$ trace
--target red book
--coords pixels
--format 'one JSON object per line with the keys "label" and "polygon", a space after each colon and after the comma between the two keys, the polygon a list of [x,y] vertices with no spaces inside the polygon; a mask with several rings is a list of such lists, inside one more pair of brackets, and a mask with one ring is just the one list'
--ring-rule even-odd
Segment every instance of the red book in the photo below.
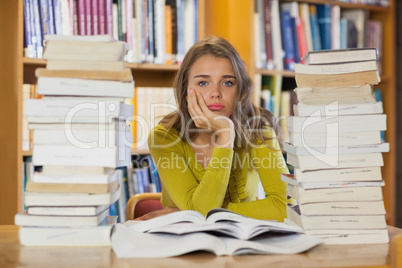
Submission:
{"label": "red book", "polygon": [[92,7],[91,12],[92,10],[91,17],[91,22],[92,28],[91,30],[93,35],[98,35],[99,33],[99,19],[98,15],[99,11],[99,5],[98,0],[92,0]]}
{"label": "red book", "polygon": [[273,69],[274,67],[273,60],[272,43],[271,28],[271,24],[270,5],[270,0],[264,0],[264,12],[265,32],[266,49],[267,61],[266,68],[269,69]]}
{"label": "red book", "polygon": [[92,29],[92,21],[91,23],[92,17],[91,11],[92,9],[91,4],[91,0],[85,0],[85,9],[86,27],[86,35],[91,35],[93,34]]}
{"label": "red book", "polygon": [[78,0],[78,35],[86,35],[86,21],[85,4],[85,0]]}
{"label": "red book", "polygon": [[106,0],[98,0],[98,33],[102,35],[106,33]]}

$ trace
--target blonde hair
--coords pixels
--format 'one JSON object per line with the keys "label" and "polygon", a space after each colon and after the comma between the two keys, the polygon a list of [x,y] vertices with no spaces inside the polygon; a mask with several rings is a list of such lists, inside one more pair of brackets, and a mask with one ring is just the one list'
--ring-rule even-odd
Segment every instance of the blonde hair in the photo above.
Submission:
{"label": "blonde hair", "polygon": [[279,128],[272,113],[265,109],[259,108],[252,104],[251,98],[253,87],[253,83],[240,56],[232,45],[225,39],[218,37],[209,37],[194,44],[186,54],[180,67],[175,77],[173,87],[175,91],[175,97],[178,110],[165,116],[160,122],[167,130],[175,129],[179,132],[182,139],[193,136],[195,132],[187,133],[186,122],[191,122],[188,129],[197,129],[189,113],[186,99],[187,95],[189,71],[192,66],[199,58],[205,55],[211,55],[215,57],[229,59],[232,65],[235,74],[238,91],[235,101],[233,113],[230,117],[234,124],[236,135],[235,147],[240,147],[247,151],[251,144],[255,144],[260,141],[266,144],[265,141],[272,138],[264,136],[263,129],[269,127],[273,128],[278,138],[280,137]]}

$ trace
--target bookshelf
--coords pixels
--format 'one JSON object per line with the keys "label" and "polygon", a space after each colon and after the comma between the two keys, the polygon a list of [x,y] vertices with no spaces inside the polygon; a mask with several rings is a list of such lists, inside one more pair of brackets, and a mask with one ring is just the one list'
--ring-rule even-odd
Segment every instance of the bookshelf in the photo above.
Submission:
{"label": "bookshelf", "polygon": [[[0,42],[0,75],[2,97],[0,101],[0,147],[2,151],[0,155],[0,217],[0,224],[14,224],[14,216],[22,206],[22,161],[24,156],[29,156],[33,152],[23,152],[21,143],[22,137],[21,130],[22,112],[21,91],[23,83],[35,83],[34,69],[45,66],[45,60],[23,58],[23,0],[15,1],[0,1],[0,35],[2,42]],[[258,69],[254,68],[253,23],[254,0],[198,0],[199,12],[199,39],[209,35],[219,35],[229,40],[240,53],[247,66],[250,74],[259,73],[263,75],[279,75],[291,79],[295,76],[293,72]],[[395,33],[395,0],[391,0],[388,8],[338,2],[330,2],[338,5],[342,8],[366,9],[370,11],[370,17],[383,22],[384,28],[383,72],[382,81],[378,88],[382,88],[385,112],[388,116],[388,129],[386,133],[386,140],[390,142],[391,148],[389,153],[384,154],[385,165],[382,170],[386,185],[384,189],[384,197],[387,213],[388,224],[394,224],[395,196],[395,138],[396,134],[395,113]],[[171,86],[178,65],[127,64],[132,71],[137,86]],[[300,2],[315,4],[323,4],[329,2],[322,0],[305,0]],[[142,154],[147,152],[141,152],[132,151],[132,153]]]}
{"label": "bookshelf", "polygon": [[[355,4],[335,1],[331,1],[330,4],[339,5],[341,9],[362,9],[370,11],[370,18],[383,22],[383,51],[382,60],[383,72],[381,77],[382,81],[378,86],[381,90],[383,95],[384,111],[387,115],[387,122],[386,141],[390,143],[390,152],[383,154],[385,164],[382,170],[383,177],[386,185],[383,189],[384,200],[387,213],[387,222],[391,225],[395,224],[395,200],[396,168],[395,164],[396,152],[396,109],[395,105],[396,87],[395,60],[395,0],[389,0],[389,7],[372,6],[361,4]],[[210,0],[206,0],[206,13],[209,17],[205,24],[205,32],[214,35],[220,35],[230,41],[237,49],[248,67],[248,71],[251,75],[258,74],[271,76],[280,75],[284,79],[290,79],[294,77],[294,73],[290,71],[285,71],[258,69],[255,68],[254,55],[254,24],[253,14],[255,6],[254,0],[222,0],[218,1]],[[328,4],[330,1],[319,0],[303,0],[295,2],[314,4]],[[279,0],[279,3],[288,2],[292,1]]]}
{"label": "bookshelf", "polygon": [[[44,59],[35,59],[23,57],[23,37],[24,33],[23,24],[24,15],[23,8],[23,0],[17,0],[15,1],[1,1],[0,8],[0,34],[2,42],[0,42],[0,58],[2,62],[0,69],[0,79],[2,82],[2,97],[0,101],[0,123],[3,126],[0,131],[0,144],[2,151],[0,158],[0,182],[2,186],[0,189],[0,224],[14,224],[14,215],[21,210],[22,204],[22,168],[24,156],[28,156],[32,155],[32,151],[22,151],[22,132],[21,128],[22,120],[22,85],[25,83],[32,84],[36,84],[35,69],[39,67],[44,67],[46,63]],[[127,63],[127,65],[132,71],[136,86],[145,87],[168,87],[172,85],[174,76],[179,67],[174,65],[135,64]],[[198,0],[198,37],[202,39],[205,35],[205,0]],[[132,150],[132,154],[136,154],[140,155],[150,153],[146,150]]]}

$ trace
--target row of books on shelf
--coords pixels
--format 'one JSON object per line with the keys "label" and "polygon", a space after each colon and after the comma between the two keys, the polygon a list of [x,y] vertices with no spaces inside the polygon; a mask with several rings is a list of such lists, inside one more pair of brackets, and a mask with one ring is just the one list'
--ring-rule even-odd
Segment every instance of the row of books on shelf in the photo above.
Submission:
{"label": "row of books on shelf", "polygon": [[[371,88],[380,82],[375,63],[377,56],[375,49],[366,49],[309,52],[305,57],[307,65],[296,65],[295,77],[297,85],[295,91],[298,101],[294,110],[295,114],[286,118],[290,140],[284,143],[287,163],[293,167],[293,175],[283,174],[281,179],[287,183],[287,195],[293,201],[288,205],[286,222],[302,227],[306,234],[321,238],[327,244],[356,244],[389,243],[382,188],[385,184],[380,170],[384,163],[382,153],[389,152],[389,144],[382,140],[381,133],[387,129],[386,120],[381,101],[377,103]],[[366,62],[374,62],[370,70],[331,67],[334,65],[353,66],[360,59]],[[325,74],[320,67],[337,69]],[[326,65],[332,57],[331,53],[337,55],[330,66]]]}
{"label": "row of books on shelf", "polygon": [[117,1],[103,0],[24,0],[24,53],[27,58],[42,58],[45,36],[49,34],[68,35],[111,35],[114,39],[127,42],[128,53],[125,57],[126,62],[142,63],[169,64],[181,62],[187,49],[198,40],[198,0],[121,0]]}
{"label": "row of books on shelf", "polygon": [[338,49],[353,48],[374,47],[378,49],[379,56],[379,60],[378,64],[381,65],[383,25],[380,21],[369,19],[369,10],[361,9],[341,9],[340,5],[332,4],[313,4],[293,2],[289,2],[283,3],[279,1],[271,0],[256,1],[256,7],[254,15],[255,47],[255,57],[256,67],[260,69],[293,70],[295,63],[300,63],[303,57],[307,51],[314,51],[326,49]]}

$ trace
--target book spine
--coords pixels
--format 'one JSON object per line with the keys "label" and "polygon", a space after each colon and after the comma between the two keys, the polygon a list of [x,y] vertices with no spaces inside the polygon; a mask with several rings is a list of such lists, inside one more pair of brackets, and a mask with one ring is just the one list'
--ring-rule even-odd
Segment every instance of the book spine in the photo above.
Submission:
{"label": "book spine", "polygon": [[165,26],[165,64],[172,64],[172,41],[173,43],[172,36],[172,8],[171,1],[167,0],[165,4],[165,22],[164,20]]}
{"label": "book spine", "polygon": [[78,35],[86,35],[86,21],[85,4],[85,0],[78,0],[77,14],[78,24]]}
{"label": "book spine", "polygon": [[287,70],[294,70],[295,56],[295,48],[293,40],[294,40],[292,26],[292,22],[291,17],[289,11],[283,10],[282,10],[280,14],[281,14],[281,22],[282,42],[285,54],[284,63],[284,68]]}
{"label": "book spine", "polygon": [[106,0],[99,0],[98,5],[98,33],[102,35],[105,34],[106,34]]}
{"label": "book spine", "polygon": [[316,6],[314,5],[310,5],[309,8],[309,17],[310,21],[312,38],[313,44],[313,50],[321,50],[321,40],[318,22]]}
{"label": "book spine", "polygon": [[131,0],[127,0],[125,1],[126,5],[126,14],[125,18],[126,32],[126,40],[129,47],[128,52],[126,56],[126,61],[129,62],[133,62],[133,22],[133,1]]}
{"label": "book spine", "polygon": [[270,0],[264,0],[264,12],[265,32],[265,46],[267,58],[267,62],[266,67],[268,69],[272,69],[274,68],[273,61],[272,42],[271,29],[271,24],[270,5]]}
{"label": "book spine", "polygon": [[293,41],[294,47],[295,63],[300,63],[301,56],[300,53],[300,45],[298,35],[298,31],[297,18],[291,16],[291,22]]}
{"label": "book spine", "polygon": [[49,34],[54,34],[56,33],[55,29],[55,25],[54,10],[53,0],[47,0],[48,9],[49,25]]}
{"label": "book spine", "polygon": [[72,15],[71,27],[73,36],[74,35],[79,35],[79,17],[78,4],[78,0],[72,0],[70,3],[70,12]]}
{"label": "book spine", "polygon": [[320,4],[316,6],[317,10],[317,16],[320,33],[321,41],[321,48],[324,49],[331,49],[332,47],[332,15],[331,17],[332,11],[332,5],[328,4]]}
{"label": "book spine", "polygon": [[148,30],[148,44],[149,46],[147,58],[147,62],[152,63],[154,63],[154,58],[155,54],[154,47],[154,21],[154,1],[152,0],[148,0],[147,6],[147,10]]}
{"label": "book spine", "polygon": [[105,0],[106,4],[105,9],[105,33],[111,35],[113,34],[113,20],[112,7],[113,3],[112,0]]}
{"label": "book spine", "polygon": [[53,0],[54,18],[55,34],[63,34],[62,27],[62,22],[61,5],[61,0]]}
{"label": "book spine", "polygon": [[93,35],[98,35],[99,33],[99,16],[98,18],[99,12],[99,1],[97,0],[92,0],[91,18],[91,22],[92,28],[91,30]]}
{"label": "book spine", "polygon": [[37,53],[36,57],[38,58],[42,58],[43,53],[42,32],[40,18],[39,3],[38,1],[40,0],[33,0],[33,7],[34,15],[33,13],[34,22],[35,34],[37,42],[35,43],[37,44],[36,49],[36,53]]}
{"label": "book spine", "polygon": [[85,15],[86,31],[86,35],[93,35],[92,28],[92,11],[91,0],[85,0]]}
{"label": "book spine", "polygon": [[24,0],[24,30],[25,37],[24,35],[25,41],[25,46],[24,53],[25,57],[34,58],[36,58],[36,48],[35,50],[36,44],[36,40],[35,36],[33,32],[32,15],[32,10],[33,8],[30,2],[30,0]]}
{"label": "book spine", "polygon": [[44,36],[51,33],[50,31],[50,27],[49,12],[48,0],[39,0],[39,10],[40,16],[41,34],[42,40],[44,40]]}
{"label": "book spine", "polygon": [[171,14],[172,36],[172,63],[176,63],[177,54],[178,32],[177,24],[178,22],[177,13],[177,9],[176,0],[170,0],[171,9],[172,15]]}

